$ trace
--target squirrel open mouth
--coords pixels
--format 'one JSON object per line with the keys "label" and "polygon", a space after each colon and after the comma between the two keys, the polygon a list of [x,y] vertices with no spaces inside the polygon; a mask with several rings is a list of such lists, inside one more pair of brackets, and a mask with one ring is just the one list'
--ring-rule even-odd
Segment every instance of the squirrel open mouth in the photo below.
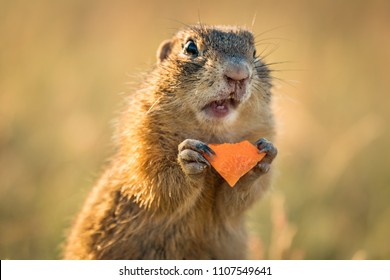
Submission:
{"label": "squirrel open mouth", "polygon": [[237,99],[230,97],[232,98],[217,100],[213,101],[205,106],[204,109],[207,114],[212,117],[218,118],[222,118],[227,116],[230,112],[233,108],[234,109],[238,106],[239,102]]}

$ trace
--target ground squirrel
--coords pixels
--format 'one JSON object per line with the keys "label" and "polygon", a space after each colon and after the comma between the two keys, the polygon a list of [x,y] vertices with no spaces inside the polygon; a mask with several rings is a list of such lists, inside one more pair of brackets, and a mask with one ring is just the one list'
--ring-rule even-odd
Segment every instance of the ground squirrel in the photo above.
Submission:
{"label": "ground squirrel", "polygon": [[[244,27],[208,26],[199,24],[183,28],[169,40],[163,42],[158,49],[156,66],[148,75],[140,90],[128,98],[126,106],[118,125],[118,150],[102,177],[89,195],[70,232],[64,251],[64,258],[71,259],[246,259],[246,235],[244,225],[244,213],[270,186],[270,166],[278,151],[270,141],[274,134],[274,120],[271,108],[271,80],[270,71],[262,58],[256,55],[254,35]],[[203,155],[214,153],[207,144],[212,143],[238,142],[248,140],[267,153],[265,158],[239,180],[234,188],[229,187],[210,165]]]}

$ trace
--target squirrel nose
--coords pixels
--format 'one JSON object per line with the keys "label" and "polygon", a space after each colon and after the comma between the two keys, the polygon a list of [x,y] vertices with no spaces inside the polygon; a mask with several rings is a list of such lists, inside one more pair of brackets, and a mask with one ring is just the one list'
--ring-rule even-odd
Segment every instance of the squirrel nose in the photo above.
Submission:
{"label": "squirrel nose", "polygon": [[250,75],[249,67],[243,62],[229,62],[225,67],[224,74],[225,78],[229,81],[238,82],[244,81],[248,79]]}

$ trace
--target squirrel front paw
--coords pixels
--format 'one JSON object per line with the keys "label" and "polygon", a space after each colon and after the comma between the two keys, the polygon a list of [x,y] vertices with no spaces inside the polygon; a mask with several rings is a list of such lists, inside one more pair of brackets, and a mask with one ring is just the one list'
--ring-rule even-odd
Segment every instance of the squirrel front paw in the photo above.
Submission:
{"label": "squirrel front paw", "polygon": [[209,167],[210,169],[210,164],[207,159],[203,155],[205,153],[212,158],[215,154],[213,150],[206,144],[198,140],[186,139],[178,146],[178,161],[184,173],[188,175],[198,175],[204,173]]}
{"label": "squirrel front paw", "polygon": [[259,153],[266,152],[266,156],[254,167],[256,173],[263,174],[267,173],[269,170],[272,162],[276,156],[278,152],[275,146],[271,142],[264,138],[260,138],[255,144],[259,151]]}

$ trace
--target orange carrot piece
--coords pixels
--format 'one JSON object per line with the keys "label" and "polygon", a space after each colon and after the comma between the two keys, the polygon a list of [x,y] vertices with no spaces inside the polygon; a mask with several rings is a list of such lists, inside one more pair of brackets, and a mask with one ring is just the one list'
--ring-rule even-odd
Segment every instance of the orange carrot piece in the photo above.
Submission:
{"label": "orange carrot piece", "polygon": [[211,144],[207,145],[217,154],[211,158],[206,154],[204,155],[217,172],[224,178],[231,187],[234,187],[238,180],[249,171],[260,161],[261,161],[266,154],[264,153],[259,153],[257,148],[247,140],[242,142],[233,144],[229,143],[219,144]]}

